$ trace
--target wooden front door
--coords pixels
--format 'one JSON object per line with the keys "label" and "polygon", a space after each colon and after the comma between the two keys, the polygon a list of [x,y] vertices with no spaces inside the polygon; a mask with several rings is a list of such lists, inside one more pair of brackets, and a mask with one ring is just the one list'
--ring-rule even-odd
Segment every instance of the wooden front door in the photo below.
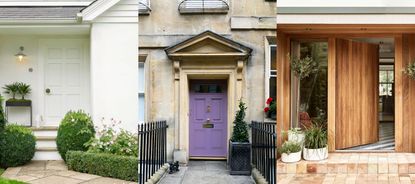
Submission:
{"label": "wooden front door", "polygon": [[336,122],[335,127],[336,137],[335,141],[336,149],[342,149],[362,145],[378,142],[378,80],[379,46],[374,44],[360,42],[342,39],[336,39]]}
{"label": "wooden front door", "polygon": [[226,81],[192,81],[190,95],[190,122],[189,137],[190,149],[189,153],[191,157],[218,157],[225,158],[227,151],[227,104]]}

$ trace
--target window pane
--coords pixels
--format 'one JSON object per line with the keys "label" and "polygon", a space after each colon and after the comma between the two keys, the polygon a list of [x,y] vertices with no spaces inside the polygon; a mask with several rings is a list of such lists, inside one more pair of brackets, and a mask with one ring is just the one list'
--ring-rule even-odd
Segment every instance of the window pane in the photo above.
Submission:
{"label": "window pane", "polygon": [[145,76],[144,64],[143,62],[139,62],[138,75],[138,88],[139,92],[144,92],[145,88],[145,78],[144,74]]}
{"label": "window pane", "polygon": [[270,46],[270,52],[271,56],[270,58],[271,66],[271,70],[276,70],[276,53],[277,55],[276,50],[276,46],[274,45],[275,46]]}
{"label": "window pane", "polygon": [[193,85],[193,92],[198,93],[222,93],[222,87],[221,85],[213,84],[196,84],[198,85]]}
{"label": "window pane", "polygon": [[276,77],[270,77],[269,82],[269,97],[273,97],[271,98],[276,99]]}
{"label": "window pane", "polygon": [[142,93],[141,92],[138,96],[139,110],[138,118],[139,122],[141,122],[145,121],[145,95]]}

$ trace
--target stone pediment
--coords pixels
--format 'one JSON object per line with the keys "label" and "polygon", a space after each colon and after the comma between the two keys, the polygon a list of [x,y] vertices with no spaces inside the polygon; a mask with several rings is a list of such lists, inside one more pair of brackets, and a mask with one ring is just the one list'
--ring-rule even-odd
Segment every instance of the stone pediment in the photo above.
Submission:
{"label": "stone pediment", "polygon": [[202,33],[170,47],[165,50],[170,59],[176,59],[186,57],[230,57],[241,58],[245,59],[249,57],[252,51],[252,49],[241,44],[210,31],[206,31]]}

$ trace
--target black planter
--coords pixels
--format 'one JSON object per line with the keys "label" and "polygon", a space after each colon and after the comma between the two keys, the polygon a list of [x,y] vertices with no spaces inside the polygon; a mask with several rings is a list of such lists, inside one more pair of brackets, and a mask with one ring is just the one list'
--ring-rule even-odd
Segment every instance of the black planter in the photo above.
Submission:
{"label": "black planter", "polygon": [[274,120],[276,120],[276,112],[274,112],[268,111],[267,114],[267,118]]}
{"label": "black planter", "polygon": [[16,99],[18,100],[14,99],[10,100],[10,99],[6,101],[6,106],[14,107],[25,106],[31,106],[31,100],[26,100]]}
{"label": "black planter", "polygon": [[235,142],[230,141],[229,144],[229,162],[228,162],[230,170],[230,174],[233,175],[251,175],[251,143]]}

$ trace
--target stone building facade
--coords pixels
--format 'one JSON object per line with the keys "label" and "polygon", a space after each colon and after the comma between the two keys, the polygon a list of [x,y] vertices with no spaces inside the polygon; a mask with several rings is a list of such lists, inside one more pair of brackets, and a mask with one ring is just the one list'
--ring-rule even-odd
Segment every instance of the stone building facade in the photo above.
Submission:
{"label": "stone building facade", "polygon": [[226,158],[229,138],[232,130],[232,123],[239,99],[243,100],[248,105],[246,121],[257,120],[262,121],[267,120],[264,112],[265,102],[269,96],[275,96],[276,73],[275,63],[269,62],[275,57],[276,13],[276,2],[264,0],[207,0],[203,1],[187,0],[153,0],[140,0],[139,29],[139,117],[141,121],[167,120],[169,126],[168,131],[168,158],[185,162],[190,158],[213,158],[222,159]]}

